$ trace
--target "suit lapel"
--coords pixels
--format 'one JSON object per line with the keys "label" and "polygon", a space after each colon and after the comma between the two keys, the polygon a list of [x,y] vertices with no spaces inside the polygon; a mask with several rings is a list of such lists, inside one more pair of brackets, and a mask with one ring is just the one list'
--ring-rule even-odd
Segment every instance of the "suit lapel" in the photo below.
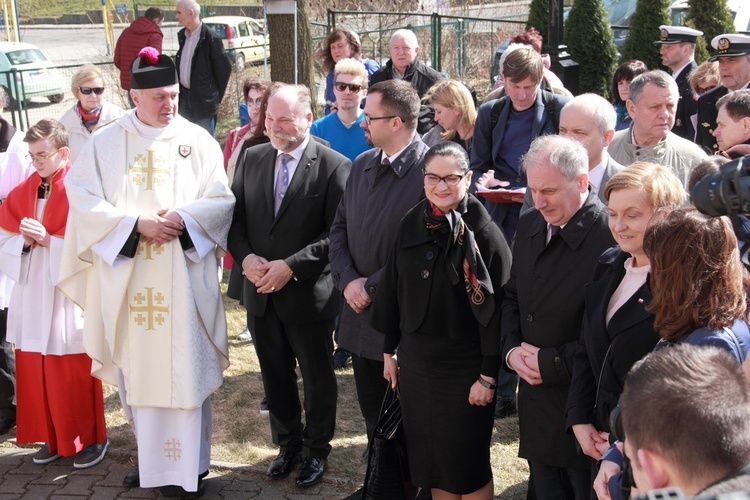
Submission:
{"label": "suit lapel", "polygon": [[274,214],[274,187],[275,167],[277,152],[274,148],[270,148],[265,157],[262,158],[258,165],[262,170],[260,178],[262,189],[265,195],[268,212],[270,214]]}
{"label": "suit lapel", "polygon": [[[275,218],[274,223],[282,217],[288,207],[299,194],[301,187],[305,185],[309,177],[309,173],[317,158],[317,147],[315,141],[311,137],[297,166],[288,188],[285,194]],[[271,191],[273,194],[273,187]]]}

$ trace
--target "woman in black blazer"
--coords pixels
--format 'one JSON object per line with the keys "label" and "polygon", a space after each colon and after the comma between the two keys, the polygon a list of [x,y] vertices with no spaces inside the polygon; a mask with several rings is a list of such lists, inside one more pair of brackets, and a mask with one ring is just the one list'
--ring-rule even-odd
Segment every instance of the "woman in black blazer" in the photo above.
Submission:
{"label": "woman in black blazer", "polygon": [[643,249],[643,237],[653,214],[657,211],[674,209],[682,205],[687,196],[680,182],[668,168],[653,163],[636,162],[613,176],[606,185],[604,193],[609,211],[609,227],[618,245],[604,252],[600,259],[592,282],[586,285],[584,292],[585,308],[582,330],[575,357],[572,380],[567,404],[566,425],[574,433],[583,452],[596,460],[609,448],[609,415],[616,405],[623,388],[625,376],[633,364],[652,350],[660,337],[654,330],[654,316],[645,310],[652,299],[648,279],[650,263]]}
{"label": "woman in black blazer", "polygon": [[490,446],[494,418],[495,380],[501,363],[500,324],[500,300],[503,286],[510,273],[510,250],[498,226],[494,224],[481,202],[468,193],[471,176],[466,152],[454,142],[441,142],[431,148],[424,156],[425,199],[407,213],[399,225],[396,242],[389,258],[373,304],[372,319],[374,327],[385,334],[384,351],[384,375],[391,385],[400,389],[404,433],[412,484],[432,490],[433,499],[444,497],[446,493],[490,499],[493,494]]}

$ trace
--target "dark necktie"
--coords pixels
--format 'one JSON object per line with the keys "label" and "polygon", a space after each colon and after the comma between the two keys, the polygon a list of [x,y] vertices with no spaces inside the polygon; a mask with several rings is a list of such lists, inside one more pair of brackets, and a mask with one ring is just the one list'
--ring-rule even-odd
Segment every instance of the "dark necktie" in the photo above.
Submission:
{"label": "dark necktie", "polygon": [[280,167],[278,171],[274,192],[274,214],[277,214],[280,206],[289,184],[289,172],[287,164],[294,158],[288,154],[282,154],[280,157]]}
{"label": "dark necktie", "polygon": [[551,224],[550,223],[549,228],[550,238],[547,244],[549,245],[551,243],[558,237],[561,229],[561,228],[562,227]]}

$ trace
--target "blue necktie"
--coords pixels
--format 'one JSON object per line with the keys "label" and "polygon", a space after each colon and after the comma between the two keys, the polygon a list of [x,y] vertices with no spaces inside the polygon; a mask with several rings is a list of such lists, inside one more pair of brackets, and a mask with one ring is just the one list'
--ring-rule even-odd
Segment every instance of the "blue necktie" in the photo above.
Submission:
{"label": "blue necktie", "polygon": [[274,192],[274,214],[277,214],[280,206],[289,184],[289,172],[287,164],[294,158],[288,154],[282,154],[280,157],[280,167],[278,171]]}

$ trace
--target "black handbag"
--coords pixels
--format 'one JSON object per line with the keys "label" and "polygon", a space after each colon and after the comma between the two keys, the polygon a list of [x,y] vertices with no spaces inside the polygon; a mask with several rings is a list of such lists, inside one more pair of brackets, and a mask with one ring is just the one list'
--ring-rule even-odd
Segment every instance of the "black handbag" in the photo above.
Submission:
{"label": "black handbag", "polygon": [[363,499],[368,500],[406,500],[410,498],[409,472],[403,433],[400,402],[398,391],[391,388],[389,384],[381,406],[380,416],[369,445],[367,470],[363,490]]}

